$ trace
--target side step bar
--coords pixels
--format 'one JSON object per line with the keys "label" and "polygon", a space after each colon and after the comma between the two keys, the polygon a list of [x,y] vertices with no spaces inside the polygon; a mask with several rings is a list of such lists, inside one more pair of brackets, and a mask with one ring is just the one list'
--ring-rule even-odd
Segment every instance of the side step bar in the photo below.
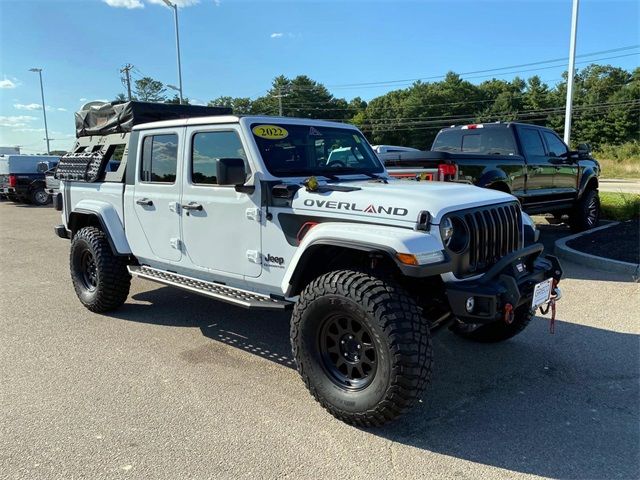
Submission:
{"label": "side step bar", "polygon": [[131,275],[196,293],[219,300],[247,308],[253,309],[285,310],[292,307],[293,303],[288,301],[275,299],[268,296],[216,283],[201,280],[145,266],[129,266],[128,269]]}

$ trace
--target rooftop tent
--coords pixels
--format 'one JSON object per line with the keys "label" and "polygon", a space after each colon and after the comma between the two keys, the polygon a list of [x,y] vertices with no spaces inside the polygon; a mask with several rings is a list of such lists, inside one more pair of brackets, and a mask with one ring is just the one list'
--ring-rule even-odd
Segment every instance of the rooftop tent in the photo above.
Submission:
{"label": "rooftop tent", "polygon": [[231,108],[153,103],[131,101],[122,103],[112,102],[113,103],[91,102],[83,106],[81,110],[75,113],[76,137],[82,137],[96,135],[104,135],[130,132],[135,125],[164,120],[232,114]]}

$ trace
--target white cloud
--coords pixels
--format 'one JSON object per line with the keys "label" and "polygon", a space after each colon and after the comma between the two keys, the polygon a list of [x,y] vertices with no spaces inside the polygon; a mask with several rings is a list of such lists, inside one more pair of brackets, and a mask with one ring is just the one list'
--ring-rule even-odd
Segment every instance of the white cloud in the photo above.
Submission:
{"label": "white cloud", "polygon": [[221,0],[213,0],[214,5],[217,7],[219,7],[221,4]]}
{"label": "white cloud", "polygon": [[81,102],[86,102],[87,100],[87,98],[83,98],[85,97],[81,98],[78,100]]}
{"label": "white cloud", "polygon": [[288,38],[300,38],[302,34],[295,34],[291,32],[275,32],[270,34],[270,38],[275,39],[287,37]]}
{"label": "white cloud", "polygon": [[0,116],[0,126],[9,127],[26,127],[28,123],[37,120],[37,117],[21,115],[19,116]]}
{"label": "white cloud", "polygon": [[65,112],[68,110],[66,109],[61,107],[57,107],[59,108],[56,108],[56,110],[61,112]]}
{"label": "white cloud", "polygon": [[103,0],[106,4],[112,7],[119,8],[125,8],[129,9],[144,8],[144,5],[141,0]]}
{"label": "white cloud", "polygon": [[43,128],[14,128],[13,131],[16,132],[43,132],[46,130]]}
{"label": "white cloud", "polygon": [[25,104],[17,103],[13,105],[15,109],[20,110],[26,110],[30,111],[39,110],[42,108],[40,104],[36,103]]}
{"label": "white cloud", "polygon": [[0,81],[0,88],[3,89],[12,89],[16,87],[16,83],[6,78],[5,79]]}

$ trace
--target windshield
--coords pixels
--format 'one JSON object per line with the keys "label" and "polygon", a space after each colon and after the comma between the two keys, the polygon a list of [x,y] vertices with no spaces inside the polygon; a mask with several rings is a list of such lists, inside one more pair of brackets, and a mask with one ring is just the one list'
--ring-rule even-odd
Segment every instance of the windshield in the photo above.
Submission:
{"label": "windshield", "polygon": [[350,129],[302,125],[280,124],[254,124],[250,127],[267,169],[272,175],[280,177],[293,176],[330,176],[342,174],[371,174],[383,172],[383,167],[360,132]]}

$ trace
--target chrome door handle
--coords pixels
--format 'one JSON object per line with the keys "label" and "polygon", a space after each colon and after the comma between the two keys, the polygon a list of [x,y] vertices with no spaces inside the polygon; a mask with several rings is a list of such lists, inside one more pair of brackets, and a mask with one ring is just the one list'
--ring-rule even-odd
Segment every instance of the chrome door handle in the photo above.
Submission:
{"label": "chrome door handle", "polygon": [[190,211],[192,210],[197,211],[201,211],[203,210],[203,206],[194,202],[190,202],[189,204],[184,204],[180,206],[185,210]]}
{"label": "chrome door handle", "polygon": [[153,201],[147,198],[144,198],[136,200],[136,204],[144,206],[153,206]]}

